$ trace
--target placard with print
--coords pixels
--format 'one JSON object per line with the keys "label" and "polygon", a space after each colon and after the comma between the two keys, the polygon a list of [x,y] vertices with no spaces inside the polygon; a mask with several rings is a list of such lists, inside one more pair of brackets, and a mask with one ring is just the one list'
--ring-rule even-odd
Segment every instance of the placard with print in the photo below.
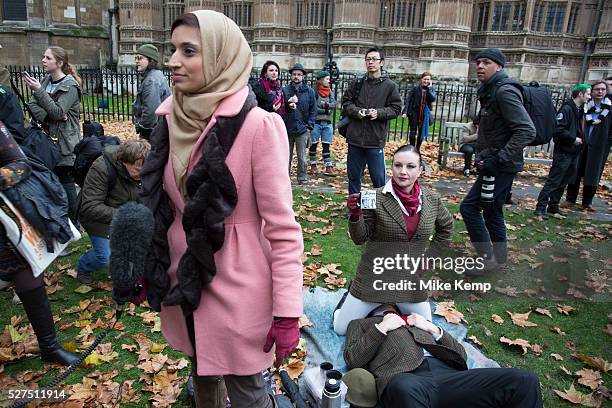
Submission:
{"label": "placard with print", "polygon": [[374,190],[365,190],[361,192],[361,201],[360,205],[362,209],[376,209],[376,191]]}

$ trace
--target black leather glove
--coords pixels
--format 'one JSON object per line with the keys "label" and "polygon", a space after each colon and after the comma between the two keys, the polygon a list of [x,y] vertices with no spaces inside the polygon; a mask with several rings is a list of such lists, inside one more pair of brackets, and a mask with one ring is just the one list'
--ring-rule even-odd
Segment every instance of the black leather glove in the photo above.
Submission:
{"label": "black leather glove", "polygon": [[499,162],[497,156],[491,156],[482,161],[478,162],[478,169],[480,173],[484,176],[496,176],[499,171]]}

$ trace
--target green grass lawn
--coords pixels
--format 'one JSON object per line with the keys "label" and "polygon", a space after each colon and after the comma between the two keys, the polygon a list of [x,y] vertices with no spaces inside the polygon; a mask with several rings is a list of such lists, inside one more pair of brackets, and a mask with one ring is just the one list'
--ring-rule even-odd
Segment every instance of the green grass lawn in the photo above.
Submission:
{"label": "green grass lawn", "polygon": [[[515,288],[518,294],[513,298],[494,291],[474,297],[460,291],[453,296],[439,296],[437,300],[454,299],[457,310],[464,314],[469,336],[475,336],[482,344],[481,349],[491,358],[499,362],[501,366],[527,368],[536,372],[540,378],[546,407],[567,407],[571,406],[554,393],[553,389],[564,391],[573,383],[580,392],[591,393],[589,389],[576,383],[576,378],[562,372],[561,365],[573,373],[586,366],[571,353],[611,359],[610,334],[603,332],[610,321],[608,317],[612,304],[608,290],[605,294],[591,293],[581,287],[582,293],[592,295],[593,301],[581,301],[566,295],[567,285],[556,288],[553,283],[563,276],[567,276],[574,263],[584,262],[577,254],[565,253],[569,261],[560,263],[551,279],[551,256],[562,259],[566,250],[562,248],[557,251],[545,251],[533,256],[528,251],[543,241],[560,242],[564,237],[579,236],[580,229],[591,228],[585,234],[595,237],[598,233],[610,239],[610,228],[608,224],[569,219],[563,220],[553,218],[545,223],[538,223],[527,211],[511,210],[506,213],[506,222],[509,226],[508,236],[512,252],[509,270],[503,275],[490,278],[496,288]],[[344,203],[345,197],[338,194],[314,194],[295,190],[294,197],[302,225],[307,229],[321,228],[334,224],[333,232],[324,236],[305,233],[305,251],[310,251],[313,244],[322,247],[321,255],[309,257],[305,264],[312,262],[341,264],[342,275],[350,280],[354,276],[360,257],[360,248],[352,243],[348,235]],[[507,312],[524,313],[537,308],[548,309],[553,318],[532,312],[529,318],[537,327],[522,328],[513,324]],[[449,203],[448,208],[455,216],[453,235],[453,246],[463,246],[467,240],[464,223],[458,215],[458,205]],[[498,340],[503,336],[513,340],[520,338],[542,347],[538,355],[529,349],[524,356],[521,349],[503,344]],[[593,255],[592,266],[603,268],[609,252],[598,251],[599,257]],[[556,310],[559,303],[575,308],[567,317]],[[541,292],[543,286],[560,292],[554,296],[565,295],[558,300],[549,300],[554,295]],[[309,222],[303,218],[313,214],[327,221]],[[505,320],[501,325],[490,320],[494,313]],[[606,385],[610,385],[612,377],[609,373],[601,373]],[[562,361],[553,360],[552,353],[561,355]],[[564,335],[551,332],[554,327],[560,328]],[[580,281],[580,276],[570,276],[570,281]],[[593,241],[593,251],[598,250],[597,242]]]}
{"label": "green grass lawn", "polygon": [[[609,272],[609,252],[603,252],[611,234],[610,225],[591,221],[554,219],[539,223],[524,210],[507,211],[507,219],[511,256],[509,269],[504,275],[490,277],[494,287],[507,291],[509,287],[517,292],[516,298],[494,291],[469,297],[466,293],[437,294],[436,301],[454,299],[457,310],[464,314],[469,336],[475,336],[482,343],[481,350],[504,366],[529,368],[537,373],[541,380],[546,407],[570,407],[553,390],[563,391],[573,384],[581,393],[591,393],[589,389],[577,383],[578,377],[563,373],[561,366],[573,373],[585,367],[572,353],[610,360],[610,333],[603,332],[610,323],[608,315],[611,310],[610,287],[604,287],[604,293],[598,293],[584,286],[584,276],[571,272],[586,261],[595,269]],[[160,398],[169,382],[181,386],[188,373],[188,366],[176,371],[167,363],[155,373],[145,373],[139,366],[137,351],[143,345],[143,336],[160,345],[165,342],[147,309],[133,306],[121,320],[125,328],[111,333],[102,343],[110,343],[117,356],[90,368],[80,368],[67,378],[66,384],[76,384],[96,370],[110,377],[115,369],[119,371],[110,381],[123,385],[123,395],[135,395],[140,401],[121,403],[122,407],[145,407],[153,397]],[[313,264],[320,266],[334,264],[343,272],[340,276],[350,280],[354,275],[362,251],[348,237],[344,195],[328,193],[315,193],[294,189],[294,208],[304,231],[305,252],[310,253],[305,261],[306,270]],[[105,325],[109,322],[110,293],[107,285],[84,294],[74,292],[81,285],[72,276],[78,256],[90,242],[85,238],[72,246],[78,251],[70,257],[61,260],[46,274],[50,284],[50,297],[55,316],[60,318],[56,325],[60,342],[68,345],[76,339],[77,349],[83,349],[102,328],[86,331],[100,318]],[[37,373],[46,368],[38,357],[26,357],[2,366],[0,384],[13,377],[45,384],[58,374],[58,368],[39,378]],[[4,341],[12,318],[24,314],[21,306],[11,304],[12,293],[3,291],[0,296],[3,307],[0,311],[0,321],[5,330]],[[453,236],[453,247],[464,248],[467,237],[456,203],[447,206],[455,216]],[[551,317],[532,312],[529,318],[537,327],[522,328],[513,324],[507,312],[525,313],[536,308],[549,309]],[[537,355],[531,348],[524,355],[520,347],[511,347],[498,341],[502,336],[514,340],[520,338],[542,349]],[[162,350],[151,350],[147,355],[153,359],[162,355],[178,361],[183,355],[167,347]],[[572,281],[578,291],[594,300],[578,300],[565,293]],[[565,244],[559,249],[545,247],[534,254],[530,251],[547,241]],[[567,305],[574,308],[567,317],[557,310],[557,305]],[[611,374],[600,371],[604,384],[611,385]],[[102,282],[108,282],[105,271],[99,271],[95,277]],[[494,313],[505,320],[499,325],[490,319]],[[315,284],[325,286],[324,276],[316,276]],[[85,300],[98,305],[92,313]],[[26,321],[15,325],[23,331],[26,326]],[[564,360],[558,361],[551,357],[554,352]],[[559,328],[563,335],[552,332],[552,328]],[[186,406],[178,402],[172,406]]]}

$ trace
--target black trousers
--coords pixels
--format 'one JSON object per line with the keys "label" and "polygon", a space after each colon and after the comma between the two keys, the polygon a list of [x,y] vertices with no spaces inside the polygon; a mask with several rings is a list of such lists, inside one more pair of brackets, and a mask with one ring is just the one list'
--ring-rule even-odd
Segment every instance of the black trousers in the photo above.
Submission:
{"label": "black trousers", "polygon": [[471,168],[472,161],[475,150],[475,148],[474,144],[469,143],[462,145],[459,151],[463,153],[464,153],[464,170],[470,170]]}
{"label": "black trousers", "polygon": [[395,375],[387,385],[382,396],[382,400],[384,408],[542,408],[543,404],[539,381],[536,375],[530,371],[522,369],[506,368],[484,368],[459,371],[448,366],[436,358],[428,357],[419,367],[410,373],[402,373]]}
{"label": "black trousers", "polygon": [[67,195],[68,203],[68,214],[70,219],[77,228],[79,227],[77,216],[77,194],[75,185],[75,181],[72,166],[56,166],[53,172],[58,176],[59,180],[63,187]]}
{"label": "black trousers", "polygon": [[[581,180],[585,174],[588,157],[588,150],[589,146],[585,144],[579,157],[577,173],[573,182],[568,185],[567,191],[566,200],[575,204],[579,192]],[[586,183],[583,188],[582,206],[585,207],[592,204],[593,199],[596,193],[597,186],[587,186]]]}
{"label": "black trousers", "polygon": [[420,136],[422,132],[422,126],[418,125],[414,122],[412,120],[409,124],[409,141],[410,145],[414,146],[419,153],[421,151],[420,150],[423,140],[424,139]]}
{"label": "black trousers", "polygon": [[544,186],[539,194],[536,209],[546,210],[547,205],[550,210],[558,210],[560,201],[566,186],[575,179],[578,163],[579,153],[566,153],[555,151],[551,167],[546,181]]}

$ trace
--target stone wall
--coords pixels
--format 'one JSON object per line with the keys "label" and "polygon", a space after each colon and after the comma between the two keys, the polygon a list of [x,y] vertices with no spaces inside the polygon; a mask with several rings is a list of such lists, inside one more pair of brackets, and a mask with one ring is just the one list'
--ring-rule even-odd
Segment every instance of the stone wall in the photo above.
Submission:
{"label": "stone wall", "polygon": [[67,50],[70,61],[78,65],[96,66],[106,63],[109,53],[108,26],[108,16],[109,0],[104,1],[92,0],[31,0],[27,4],[28,21],[18,22],[0,22],[0,43],[3,47],[0,53],[2,63],[9,65],[39,65],[45,48],[54,45],[60,46]]}

